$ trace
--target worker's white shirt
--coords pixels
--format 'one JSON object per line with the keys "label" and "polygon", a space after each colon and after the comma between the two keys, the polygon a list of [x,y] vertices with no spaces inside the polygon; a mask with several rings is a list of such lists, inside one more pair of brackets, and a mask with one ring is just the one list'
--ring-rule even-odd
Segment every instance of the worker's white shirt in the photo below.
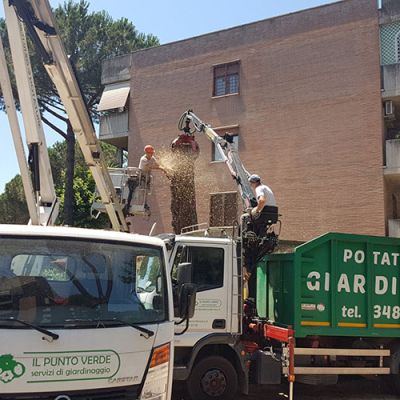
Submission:
{"label": "worker's white shirt", "polygon": [[146,172],[146,173],[151,171],[152,168],[158,167],[158,163],[154,156],[151,158],[149,159],[145,156],[147,155],[143,155],[140,160],[139,167],[142,171]]}
{"label": "worker's white shirt", "polygon": [[272,191],[268,186],[262,184],[258,186],[255,189],[257,201],[260,196],[264,196],[265,200],[265,205],[268,206],[276,206],[276,201],[274,195]]}

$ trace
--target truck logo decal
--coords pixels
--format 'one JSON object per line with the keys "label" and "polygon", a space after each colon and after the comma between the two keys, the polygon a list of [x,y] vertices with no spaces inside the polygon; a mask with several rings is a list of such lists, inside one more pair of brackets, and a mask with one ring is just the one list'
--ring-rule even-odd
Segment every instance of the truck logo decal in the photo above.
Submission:
{"label": "truck logo decal", "polygon": [[27,376],[27,383],[36,383],[70,381],[76,381],[102,379],[112,379],[118,372],[120,368],[120,357],[114,350],[79,350],[77,351],[51,352],[27,352],[23,353],[30,358],[30,364]]}
{"label": "truck logo decal", "polygon": [[21,377],[25,372],[25,366],[21,363],[16,361],[11,354],[0,355],[0,382],[4,383],[8,383],[17,378]]}

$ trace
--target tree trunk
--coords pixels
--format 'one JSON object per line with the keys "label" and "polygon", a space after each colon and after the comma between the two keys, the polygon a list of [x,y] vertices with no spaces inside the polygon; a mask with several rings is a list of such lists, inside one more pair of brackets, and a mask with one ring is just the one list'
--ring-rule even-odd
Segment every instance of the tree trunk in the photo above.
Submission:
{"label": "tree trunk", "polygon": [[174,154],[175,162],[174,169],[171,175],[171,202],[172,224],[173,229],[176,234],[181,233],[182,228],[197,224],[196,198],[194,176],[194,158],[178,152]]}
{"label": "tree trunk", "polygon": [[75,155],[75,136],[70,123],[68,123],[67,131],[67,135],[66,144],[67,142],[66,167],[65,193],[64,204],[64,222],[66,225],[73,226],[74,224],[74,208],[75,204],[74,199],[74,192],[73,185],[74,177]]}

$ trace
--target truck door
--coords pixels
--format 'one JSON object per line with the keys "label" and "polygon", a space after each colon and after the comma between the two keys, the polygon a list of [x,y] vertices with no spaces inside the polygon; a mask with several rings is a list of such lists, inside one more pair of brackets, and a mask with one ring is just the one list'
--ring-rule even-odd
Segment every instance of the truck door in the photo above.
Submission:
{"label": "truck door", "polygon": [[[210,246],[198,244],[179,244],[176,248],[172,272],[172,277],[176,276],[176,271],[179,263],[188,262],[192,263],[192,283],[196,284],[197,288],[196,307],[194,316],[190,321],[189,333],[196,333],[203,337],[205,334],[226,332],[230,330],[230,318],[228,318],[228,313],[230,308],[228,302],[228,290],[231,280],[226,268],[227,258],[229,254],[225,245],[220,246],[216,245]],[[178,326],[176,332],[183,329]]]}

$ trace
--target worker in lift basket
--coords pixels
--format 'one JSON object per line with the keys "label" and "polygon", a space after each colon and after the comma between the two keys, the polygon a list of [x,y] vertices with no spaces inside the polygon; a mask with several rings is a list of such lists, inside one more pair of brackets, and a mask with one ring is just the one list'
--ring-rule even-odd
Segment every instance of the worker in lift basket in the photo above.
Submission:
{"label": "worker in lift basket", "polygon": [[264,236],[268,223],[271,213],[277,212],[276,202],[275,197],[270,187],[261,183],[261,177],[253,173],[248,179],[250,185],[255,192],[257,201],[257,206],[251,209],[250,212],[252,218],[253,224],[253,229],[257,236]]}
{"label": "worker in lift basket", "polygon": [[157,169],[161,170],[165,173],[168,173],[167,172],[164,168],[160,166],[158,162],[154,156],[155,150],[153,146],[151,145],[146,145],[144,148],[144,153],[145,153],[141,158],[140,157],[139,168],[142,172],[142,176],[145,177],[147,185],[150,186],[151,180],[151,170],[153,170]]}

